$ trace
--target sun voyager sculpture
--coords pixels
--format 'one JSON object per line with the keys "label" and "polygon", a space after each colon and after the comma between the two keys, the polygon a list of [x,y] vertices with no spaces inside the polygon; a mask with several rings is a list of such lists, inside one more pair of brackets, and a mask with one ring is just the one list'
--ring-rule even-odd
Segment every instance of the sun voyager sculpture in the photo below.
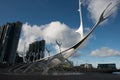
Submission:
{"label": "sun voyager sculpture", "polygon": [[[15,68],[15,67],[10,70],[14,70],[14,72],[16,72],[22,69],[23,71],[21,72],[26,73],[30,69],[34,67],[34,65],[39,64],[40,68],[43,68],[43,72],[41,73],[45,74],[47,73],[49,69],[55,67],[57,65],[58,65],[66,60],[68,61],[68,58],[72,56],[75,52],[76,51],[80,48],[82,44],[86,41],[91,34],[98,26],[98,25],[112,15],[112,12],[110,15],[110,13],[113,8],[114,7],[110,8],[110,7],[112,3],[109,3],[103,11],[99,17],[99,18],[98,20],[92,28],[87,34],[88,35],[83,36],[83,29],[82,14],[81,7],[82,3],[81,0],[79,0],[79,9],[78,9],[80,16],[80,26],[79,28],[76,32],[80,33],[80,35],[82,38],[79,42],[75,44],[71,47],[63,51],[61,51],[58,53],[57,53],[54,55],[43,58],[30,63],[27,63],[19,67]],[[24,70],[21,68],[26,67]],[[57,41],[58,45],[59,45],[59,44]]]}

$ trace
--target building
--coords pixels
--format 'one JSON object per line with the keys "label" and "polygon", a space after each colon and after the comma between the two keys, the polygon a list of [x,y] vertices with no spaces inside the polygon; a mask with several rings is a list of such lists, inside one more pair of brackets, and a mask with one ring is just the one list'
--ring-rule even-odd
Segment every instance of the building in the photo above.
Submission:
{"label": "building", "polygon": [[92,69],[92,67],[93,69],[92,64],[84,63],[86,64],[81,64],[80,66],[81,68]]}
{"label": "building", "polygon": [[21,57],[17,54],[20,54],[17,52],[16,56],[15,63],[23,63],[23,57]]}
{"label": "building", "polygon": [[14,23],[8,23],[0,27],[0,62],[2,63],[5,62],[3,63],[13,64],[15,61],[16,53],[19,39],[22,26],[22,23],[21,22],[18,22]]}
{"label": "building", "polygon": [[27,53],[27,57],[26,55],[28,61],[34,61],[39,59],[44,58],[45,44],[45,40],[40,40],[42,41],[36,41],[30,44],[29,45],[29,49]]}
{"label": "building", "polygon": [[6,34],[8,26],[6,25],[2,26],[0,28],[0,49],[2,49],[2,48]]}
{"label": "building", "polygon": [[100,69],[116,69],[116,64],[112,63],[113,64],[98,64],[97,68]]}

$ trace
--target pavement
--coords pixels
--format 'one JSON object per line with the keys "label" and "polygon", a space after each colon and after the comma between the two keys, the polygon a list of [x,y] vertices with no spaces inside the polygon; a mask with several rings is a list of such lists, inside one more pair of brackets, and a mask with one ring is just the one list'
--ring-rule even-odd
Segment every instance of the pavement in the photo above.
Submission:
{"label": "pavement", "polygon": [[70,73],[64,74],[66,73],[61,74],[63,73],[57,74],[56,73],[52,74],[42,75],[38,73],[34,73],[24,74],[20,73],[22,74],[18,73],[13,73],[15,74],[11,73],[0,73],[0,80],[120,80],[120,74],[116,74],[106,73],[82,73],[78,74],[80,73],[74,74]]}

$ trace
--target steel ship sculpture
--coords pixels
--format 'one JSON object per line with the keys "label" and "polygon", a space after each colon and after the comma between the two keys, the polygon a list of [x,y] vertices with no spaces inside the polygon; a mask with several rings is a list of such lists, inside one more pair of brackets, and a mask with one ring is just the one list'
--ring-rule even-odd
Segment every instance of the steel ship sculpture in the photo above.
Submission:
{"label": "steel ship sculpture", "polygon": [[[34,65],[39,64],[39,67],[43,69],[42,73],[45,74],[47,73],[49,69],[54,67],[65,61],[65,60],[69,62],[68,59],[70,57],[76,52],[89,37],[98,26],[98,25],[104,21],[105,20],[109,18],[112,14],[109,14],[113,8],[114,7],[110,8],[110,7],[112,3],[109,3],[103,11],[100,16],[98,20],[93,27],[87,34],[87,35],[84,36],[83,33],[83,29],[82,14],[81,7],[82,3],[81,0],[79,0],[79,8],[78,10],[80,14],[80,26],[78,30],[75,32],[78,32],[80,35],[82,39],[77,43],[71,47],[63,51],[61,51],[58,53],[54,55],[49,56],[35,61],[33,62],[29,62],[21,66],[18,65],[10,69],[9,71],[18,72],[22,69],[23,74],[24,73],[28,72],[28,71],[34,67]],[[24,67],[27,67],[23,69],[22,68]],[[108,9],[109,8],[111,9]]]}

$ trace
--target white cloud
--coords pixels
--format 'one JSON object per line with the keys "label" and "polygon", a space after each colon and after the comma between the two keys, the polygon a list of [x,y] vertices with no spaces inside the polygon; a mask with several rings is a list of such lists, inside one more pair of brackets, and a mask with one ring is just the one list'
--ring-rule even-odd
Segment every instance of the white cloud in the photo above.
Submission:
{"label": "white cloud", "polygon": [[78,33],[76,33],[74,29],[70,29],[68,26],[57,21],[58,22],[52,22],[49,24],[47,24],[49,25],[45,27],[43,31],[43,35],[44,39],[48,42],[46,43],[53,43],[53,45],[56,41],[57,40],[61,41],[62,43],[62,47],[70,47],[71,46],[79,40],[80,36]]}
{"label": "white cloud", "polygon": [[[41,28],[40,28],[36,25],[34,25],[32,26],[27,23],[23,24],[22,28],[21,37],[19,41],[18,47],[18,51],[21,52],[25,51],[23,50],[26,49],[28,49],[28,44],[29,44],[37,40],[41,37]],[[26,47],[27,48],[25,48],[25,47]]]}
{"label": "white cloud", "polygon": [[91,56],[101,57],[105,57],[116,56],[120,56],[120,52],[116,50],[108,48],[109,47],[103,47],[99,49],[97,49],[95,50],[90,53]]}
{"label": "white cloud", "polygon": [[[107,16],[112,13],[115,14],[116,14],[117,8],[119,6],[116,6],[115,5],[117,4],[119,0],[90,0],[87,2],[88,8],[89,13],[90,12],[92,20],[95,22],[97,21],[100,15],[107,6],[109,4],[112,2],[112,3],[108,9],[109,10],[114,6],[115,6],[111,11],[109,13]],[[108,12],[107,10],[106,13]]]}
{"label": "white cloud", "polygon": [[80,40],[80,34],[75,32],[75,30],[74,29],[70,29],[67,25],[63,24],[58,21],[54,21],[56,22],[51,22],[51,23],[39,26],[35,25],[32,25],[34,26],[28,24],[28,23],[23,24],[21,35],[21,37],[19,41],[18,50],[19,52],[23,52],[25,50],[23,49],[28,49],[30,43],[35,42],[33,41],[44,39],[46,40],[46,44],[53,44],[53,46],[56,50],[56,47],[58,50],[58,47],[56,45],[56,40],[60,41],[61,43],[62,41],[62,49],[64,49],[72,46]]}

